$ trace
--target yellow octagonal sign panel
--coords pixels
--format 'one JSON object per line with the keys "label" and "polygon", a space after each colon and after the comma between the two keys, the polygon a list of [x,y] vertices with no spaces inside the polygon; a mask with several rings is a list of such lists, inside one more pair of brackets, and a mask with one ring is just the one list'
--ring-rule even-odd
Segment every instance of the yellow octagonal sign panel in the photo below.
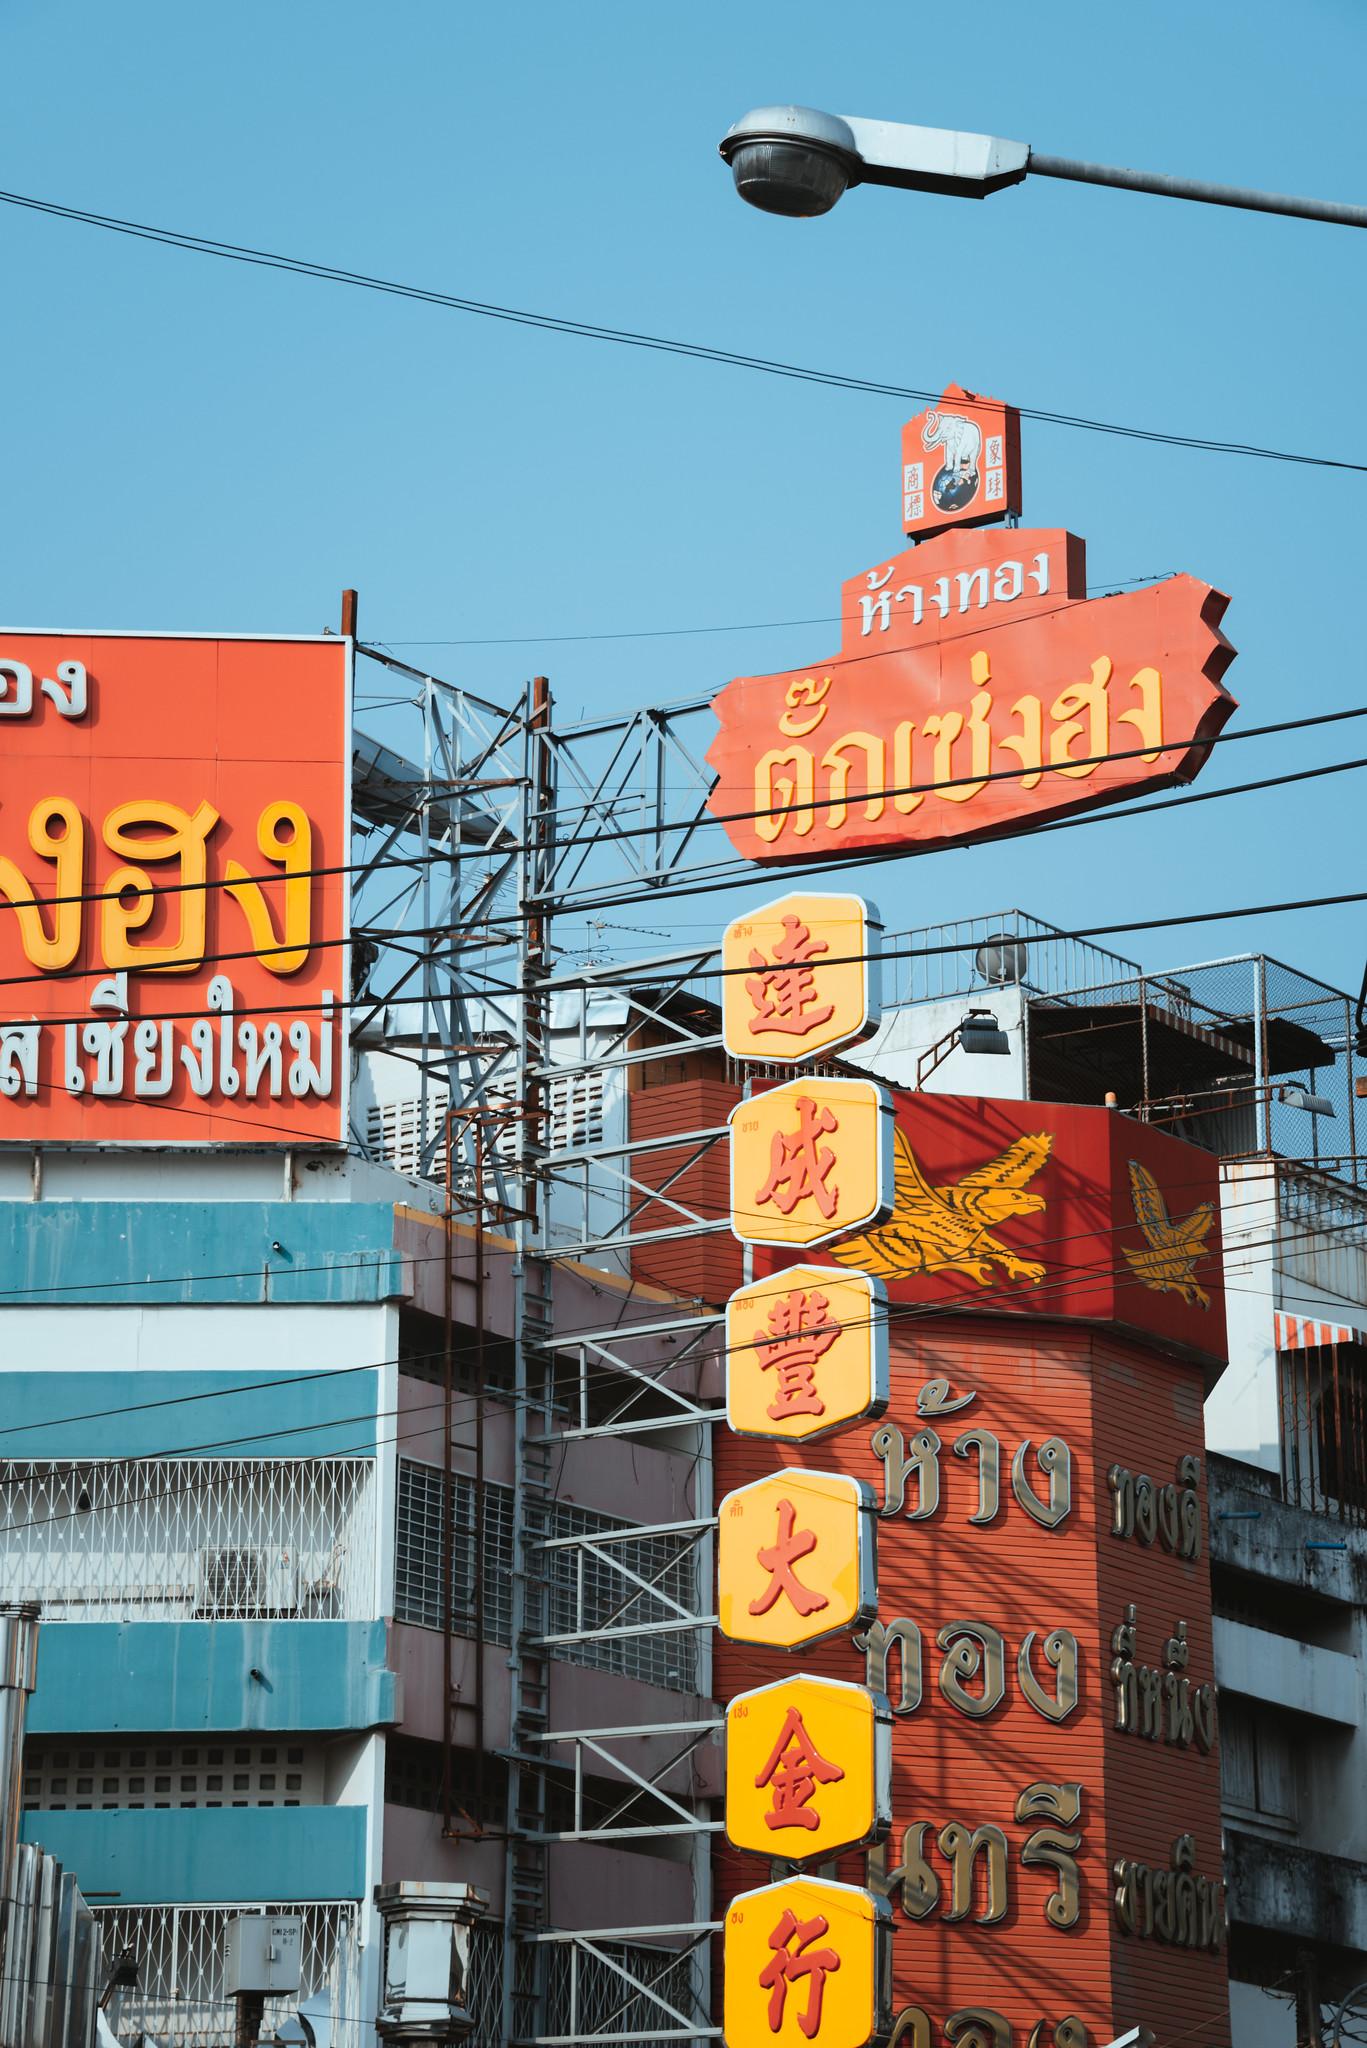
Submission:
{"label": "yellow octagonal sign panel", "polygon": [[731,1492],[721,1502],[718,1520],[718,1623],[723,1634],[733,1640],[772,1647],[797,1648],[872,1620],[876,1612],[875,1511],[872,1491],[864,1482],[845,1475],[787,1469]]}
{"label": "yellow octagonal sign panel", "polygon": [[865,1418],[880,1416],[887,1406],[889,1382],[889,1317],[886,1290],[881,1282],[865,1274],[799,1265],[741,1287],[728,1300],[726,1315],[727,1422],[736,1433],[779,1440],[809,1441]]}
{"label": "yellow octagonal sign panel", "polygon": [[864,2048],[891,2027],[891,1911],[886,1901],[863,1889],[816,1878],[799,1877],[737,1895],[726,1913],[724,1924],[723,2036],[729,2048],[754,2048],[761,2042],[784,2048]]}
{"label": "yellow octagonal sign panel", "polygon": [[867,1037],[880,1023],[881,923],[872,907],[859,896],[816,892],[789,893],[729,923],[723,937],[723,1035],[726,1051],[737,1059],[795,1064]]}
{"label": "yellow octagonal sign panel", "polygon": [[894,1204],[894,1116],[890,1092],[872,1080],[813,1077],[785,1083],[737,1105],[730,1115],[732,1232],[744,1242],[809,1248],[836,1241],[891,1217]]}
{"label": "yellow octagonal sign panel", "polygon": [[804,1674],[749,1691],[732,1700],[726,1714],[725,1829],[733,1846],[792,1863],[820,1862],[886,1835],[891,1819],[891,1711],[886,1699],[863,1686]]}

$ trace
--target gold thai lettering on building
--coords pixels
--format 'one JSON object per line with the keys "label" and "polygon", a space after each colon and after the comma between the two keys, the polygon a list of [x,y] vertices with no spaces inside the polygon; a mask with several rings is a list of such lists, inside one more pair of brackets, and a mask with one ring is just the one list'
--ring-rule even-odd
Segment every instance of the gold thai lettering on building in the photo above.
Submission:
{"label": "gold thai lettering on building", "polygon": [[1195,1746],[1207,1754],[1214,1745],[1216,1725],[1216,1687],[1212,1681],[1195,1686],[1187,1674],[1190,1656],[1186,1622],[1179,1620],[1163,1647],[1162,1666],[1156,1667],[1136,1662],[1138,1623],[1137,1604],[1127,1604],[1124,1618],[1112,1633],[1110,1677],[1115,1696],[1114,1729],[1178,1747]]}
{"label": "gold thai lettering on building", "polygon": [[[946,1924],[969,1920],[981,1927],[1004,1921],[1011,1907],[1012,1846],[1002,1826],[951,1819],[937,1828],[935,1822],[915,1821],[902,1832],[900,1861],[892,1867],[885,1845],[869,1851],[870,1885],[899,1907],[909,1920],[920,1922],[937,1914]],[[1022,1870],[1051,1872],[1051,1887],[1040,1904],[1044,1920],[1055,1931],[1071,1930],[1080,1918],[1083,1900],[1080,1868],[1082,1791],[1080,1783],[1038,1781],[1024,1788],[1015,1799],[1014,1816],[1018,1825],[1038,1821],[1015,1851]],[[947,1883],[928,1856],[933,1845],[947,1868]]]}
{"label": "gold thai lettering on building", "polygon": [[1117,1858],[1112,1865],[1114,1921],[1121,1934],[1186,1948],[1216,1951],[1222,1946],[1227,1928],[1223,1883],[1195,1872],[1196,1844],[1194,1835],[1182,1834],[1174,1841],[1168,1867],[1156,1867],[1128,1858]]}
{"label": "gold thai lettering on building", "polygon": [[[910,1521],[927,1519],[939,1509],[941,1438],[933,1428],[924,1428],[908,1440],[896,1424],[884,1424],[869,1439],[883,1470],[883,1517],[903,1514]],[[1046,1482],[1044,1494],[1036,1493],[1028,1470],[1033,1441],[1027,1438],[1016,1447],[1011,1460],[1011,1487],[1016,1502],[1041,1528],[1054,1529],[1070,1514],[1072,1503],[1072,1455],[1066,1441],[1053,1435],[1040,1444],[1034,1458]],[[995,1520],[1001,1507],[1001,1444],[993,1431],[974,1426],[957,1437],[950,1447],[954,1455],[965,1460],[977,1457],[977,1506],[966,1518],[973,1525],[984,1526]],[[913,1489],[913,1505],[904,1508],[909,1481]]]}
{"label": "gold thai lettering on building", "polygon": [[[982,1719],[994,1712],[1007,1698],[1009,1658],[1007,1638],[993,1624],[977,1619],[951,1620],[938,1631],[936,1642],[942,1654],[936,1686],[947,1703],[970,1719]],[[1073,1631],[1057,1626],[1045,1632],[1027,1630],[1015,1651],[1014,1668],[1020,1696],[1045,1720],[1061,1722],[1076,1709],[1079,1699],[1079,1644]],[[876,1619],[852,1639],[852,1646],[865,1656],[866,1684],[890,1699],[892,1713],[904,1717],[918,1710],[923,1700],[923,1642],[920,1627],[911,1617],[899,1617],[886,1624]],[[1046,1665],[1056,1674],[1052,1684],[1038,1676],[1034,1664],[1037,1643]],[[894,1689],[890,1681],[893,1653],[899,1660],[899,1685]]]}
{"label": "gold thai lettering on building", "polygon": [[[828,723],[832,676],[810,676],[788,686],[773,745],[756,758],[754,772],[755,832],[767,844],[839,833],[854,809],[873,822],[890,810],[909,817],[927,803],[969,807],[998,772],[1018,771],[1011,779],[1025,791],[1036,789],[1047,771],[1080,781],[1095,774],[1101,757],[1123,748],[1152,763],[1164,749],[1163,674],[1152,665],[1118,676],[1112,656],[1098,649],[1086,677],[1065,680],[1056,692],[1012,694],[1010,703],[996,701],[989,651],[980,648],[969,655],[962,697],[922,720],[904,719],[879,732],[859,728],[841,732]],[[811,744],[794,743],[790,735],[797,728]]]}
{"label": "gold thai lettering on building", "polygon": [[[72,798],[42,798],[31,808],[26,827],[27,847],[38,865],[25,866],[0,853],[0,895],[12,905],[24,956],[39,970],[55,972],[71,967],[81,952],[88,915],[99,964],[113,971],[193,972],[205,962],[210,888],[234,902],[245,923],[245,945],[273,975],[290,976],[307,962],[311,945],[312,825],[302,805],[286,800],[268,803],[258,815],[254,836],[264,870],[279,868],[282,900],[277,921],[261,881],[236,859],[224,860],[220,874],[211,874],[210,845],[221,814],[204,799],[191,810],[168,800],[151,797],[118,803],[103,817],[100,834],[104,847],[121,860],[100,880],[94,875],[96,836]],[[157,939],[136,937],[152,920],[160,900],[170,905],[170,932]],[[44,912],[42,898],[47,891],[54,899]]]}
{"label": "gold thai lettering on building", "polygon": [[1146,1548],[1157,1544],[1179,1558],[1194,1560],[1201,1556],[1202,1521],[1200,1495],[1201,1461],[1195,1454],[1186,1454],[1178,1458],[1175,1481],[1159,1486],[1148,1476],[1114,1463],[1107,1471],[1107,1485],[1112,1497],[1112,1536],[1121,1540],[1133,1539]]}
{"label": "gold thai lettering on building", "polygon": [[[1009,2020],[996,2010],[984,2007],[962,2009],[948,2016],[943,2023],[943,2035],[950,2048],[1009,2048],[1017,2037]],[[923,2007],[907,2005],[897,2012],[886,2048],[937,2048],[936,2025]],[[1082,2021],[1070,2014],[1055,2024],[1046,2018],[1038,2019],[1028,2034],[1027,2048],[1088,2048],[1088,2033]]]}

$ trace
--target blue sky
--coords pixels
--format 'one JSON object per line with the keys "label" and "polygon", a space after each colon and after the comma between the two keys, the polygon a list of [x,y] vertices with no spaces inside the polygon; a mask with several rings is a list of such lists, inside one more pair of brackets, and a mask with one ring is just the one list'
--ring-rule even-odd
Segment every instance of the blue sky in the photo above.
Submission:
{"label": "blue sky", "polygon": [[[862,190],[818,223],[782,223],[741,206],[715,153],[721,132],[747,106],[778,99],[1017,136],[1051,152],[1360,201],[1367,18],[1349,0],[1142,7],[733,4],[476,7],[241,0],[235,7],[4,0],[4,187],[494,300],[934,389],[952,380],[1031,406],[1367,461],[1361,402],[1364,244],[1355,232],[1036,180],[981,205]],[[835,610],[840,581],[894,549],[900,403],[539,333],[184,254],[1,207],[6,412],[0,613],[10,624],[311,631],[336,622],[341,586],[360,587],[362,633],[393,644],[518,638],[506,646],[408,645],[408,654],[497,698],[545,668],[566,716],[706,693],[732,676],[813,661],[834,647],[833,627],[560,643],[558,636],[808,618]],[[1184,568],[1229,592],[1233,689],[1246,724],[1367,701],[1360,633],[1363,477],[1169,449],[1026,423],[1026,519],[1085,535],[1095,584]],[[914,863],[877,887],[895,925],[1020,906],[1065,926],[1361,887],[1362,778],[1349,775],[1287,792]],[[1154,968],[1256,945],[1355,989],[1367,941],[1367,906],[1120,942]],[[1367,753],[1367,721],[1217,755],[1212,783]],[[717,922],[704,899],[679,908],[678,926]]]}

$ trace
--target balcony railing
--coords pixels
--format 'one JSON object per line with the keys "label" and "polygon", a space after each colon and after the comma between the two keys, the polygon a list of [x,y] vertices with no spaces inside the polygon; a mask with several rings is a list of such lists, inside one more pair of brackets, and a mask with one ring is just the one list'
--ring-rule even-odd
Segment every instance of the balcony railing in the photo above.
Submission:
{"label": "balcony railing", "polygon": [[0,1601],[40,1601],[45,1622],[106,1620],[365,1619],[376,1613],[373,1468],[369,1459],[285,1461],[164,1459],[90,1462],[0,1461]]}

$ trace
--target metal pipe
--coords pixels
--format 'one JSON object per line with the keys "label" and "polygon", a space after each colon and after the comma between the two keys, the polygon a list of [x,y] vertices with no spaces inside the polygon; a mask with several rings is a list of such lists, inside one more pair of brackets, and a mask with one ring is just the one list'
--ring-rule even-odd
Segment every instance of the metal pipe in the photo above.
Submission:
{"label": "metal pipe", "polygon": [[1350,205],[1141,171],[1044,154],[1031,149],[1028,164],[1028,173],[1070,181],[1109,186],[1177,199],[1314,220],[1367,229],[1367,206]]}
{"label": "metal pipe", "polygon": [[0,1940],[6,1940],[14,1891],[22,1799],[23,1744],[27,1701],[37,1682],[38,1607],[30,1602],[0,1614]]}

